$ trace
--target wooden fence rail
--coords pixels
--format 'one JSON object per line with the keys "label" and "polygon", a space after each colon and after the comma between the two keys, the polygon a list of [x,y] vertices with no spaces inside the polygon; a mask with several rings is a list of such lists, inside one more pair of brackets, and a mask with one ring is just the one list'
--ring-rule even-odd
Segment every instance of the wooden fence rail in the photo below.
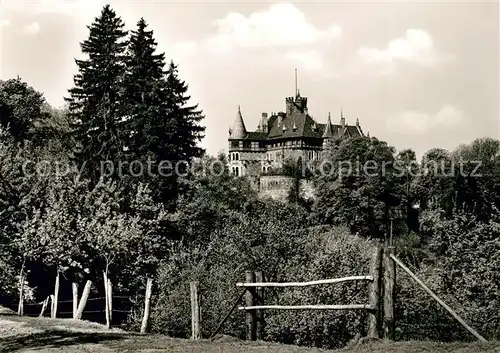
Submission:
{"label": "wooden fence rail", "polygon": [[373,310],[374,307],[364,304],[359,304],[337,305],[323,305],[320,304],[316,305],[270,305],[248,306],[244,306],[237,308],[240,310],[245,310],[249,311],[254,310],[361,310],[359,309],[368,310]]}
{"label": "wooden fence rail", "polygon": [[[381,289],[380,289],[382,248],[376,247],[373,253],[369,275],[351,276],[330,279],[326,279],[303,282],[264,282],[262,278],[262,272],[257,272],[247,271],[244,284],[240,282],[235,285],[238,287],[243,287],[247,289],[245,302],[245,306],[238,307],[238,309],[246,311],[247,340],[255,340],[264,337],[263,331],[265,326],[264,315],[264,310],[366,310],[369,312],[368,319],[368,328],[367,332],[369,337],[378,337],[380,330],[379,309]],[[350,281],[369,281],[369,303],[365,304],[329,305],[324,304],[310,305],[264,305],[262,295],[263,288],[274,287],[302,287],[342,283]]]}
{"label": "wooden fence rail", "polygon": [[409,269],[393,254],[391,254],[390,258],[409,275],[414,280],[434,299],[444,308],[465,328],[474,336],[481,342],[487,342],[487,340],[483,337],[475,330],[471,327],[452,309],[445,303]]}
{"label": "wooden fence rail", "polygon": [[349,281],[363,281],[361,280],[373,281],[373,276],[349,276],[351,277],[346,277],[331,279],[320,280],[305,282],[268,282],[264,283],[260,282],[254,283],[237,283],[236,286],[239,287],[248,287],[246,288],[255,287],[261,287],[259,288],[268,287],[301,287],[318,285],[325,284],[332,284],[344,282]]}

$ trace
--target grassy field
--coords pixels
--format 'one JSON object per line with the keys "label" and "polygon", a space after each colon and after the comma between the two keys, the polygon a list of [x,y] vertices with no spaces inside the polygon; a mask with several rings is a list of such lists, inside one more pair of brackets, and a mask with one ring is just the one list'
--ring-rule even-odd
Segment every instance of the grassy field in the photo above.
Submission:
{"label": "grassy field", "polygon": [[108,352],[175,353],[294,353],[298,352],[311,353],[342,353],[422,353],[435,352],[439,353],[452,352],[466,353],[487,352],[500,352],[500,342],[483,344],[475,343],[470,344],[462,343],[444,344],[433,342],[400,342],[394,343],[381,341],[362,344],[355,347],[332,351],[257,342],[247,343],[223,336],[214,341],[203,341],[195,342],[187,340],[173,339],[159,335],[143,335],[127,332],[117,329],[108,330],[101,325],[84,321],[61,319],[19,317],[10,312],[0,310],[0,353],[20,352],[55,353],[55,352],[86,353]]}

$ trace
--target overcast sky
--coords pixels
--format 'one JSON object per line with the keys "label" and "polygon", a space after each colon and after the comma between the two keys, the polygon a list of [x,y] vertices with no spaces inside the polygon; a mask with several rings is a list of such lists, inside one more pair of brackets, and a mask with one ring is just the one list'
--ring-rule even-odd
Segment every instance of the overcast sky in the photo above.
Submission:
{"label": "overcast sky", "polygon": [[154,31],[161,51],[178,64],[181,77],[188,82],[193,103],[198,103],[205,114],[206,136],[202,145],[212,154],[227,147],[228,130],[240,105],[247,129],[255,129],[262,112],[285,111],[285,97],[294,94],[294,69],[298,68],[299,91],[309,99],[309,113],[320,122],[325,122],[330,110],[334,122],[339,121],[342,108],[348,122],[353,124],[358,117],[364,131],[385,140],[398,149],[412,148],[420,155],[431,147],[451,148],[479,137],[488,136],[499,138],[499,2],[332,2],[212,2],[128,1],[104,2],[96,0],[1,0],[0,78],[5,79],[19,76],[44,94],[50,104],[61,105],[76,71],[74,58],[82,58],[78,44],[88,36],[87,26],[106,3],[110,3],[129,29],[133,29],[140,17],[144,17]]}

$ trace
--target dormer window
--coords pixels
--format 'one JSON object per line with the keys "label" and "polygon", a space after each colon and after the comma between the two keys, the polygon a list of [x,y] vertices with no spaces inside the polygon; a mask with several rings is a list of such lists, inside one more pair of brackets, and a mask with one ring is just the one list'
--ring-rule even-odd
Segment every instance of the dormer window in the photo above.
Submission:
{"label": "dormer window", "polygon": [[297,129],[296,123],[294,121],[293,128],[292,126],[293,131],[296,131]]}
{"label": "dormer window", "polygon": [[285,124],[283,124],[283,130],[282,128],[283,132],[285,132],[287,131],[287,128]]}

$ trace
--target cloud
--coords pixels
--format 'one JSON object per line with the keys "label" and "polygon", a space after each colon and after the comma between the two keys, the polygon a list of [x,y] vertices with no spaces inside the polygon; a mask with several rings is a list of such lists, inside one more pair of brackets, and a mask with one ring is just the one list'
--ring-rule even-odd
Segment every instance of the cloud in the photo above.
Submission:
{"label": "cloud", "polygon": [[357,52],[358,56],[365,62],[369,64],[389,64],[397,62],[410,62],[424,66],[431,65],[437,62],[452,58],[448,55],[438,55],[435,50],[433,38],[429,33],[421,29],[408,29],[403,38],[395,38],[388,43],[387,48],[381,49],[369,47],[360,47]]}
{"label": "cloud", "polygon": [[222,45],[225,49],[229,46],[255,47],[266,46],[292,46],[317,43],[319,41],[328,41],[338,38],[341,34],[341,28],[337,25],[333,24],[325,29],[319,29],[307,20],[304,14],[292,4],[284,3],[271,5],[266,11],[256,12],[251,14],[247,17],[239,13],[232,12],[225,17],[214,22],[218,32],[207,40],[210,45]]}
{"label": "cloud", "polygon": [[290,51],[285,54],[286,58],[291,60],[297,64],[302,68],[309,71],[321,70],[325,68],[325,65],[323,57],[318,51],[314,50],[309,50],[301,51],[295,50],[297,51]]}
{"label": "cloud", "polygon": [[6,27],[10,26],[10,21],[7,19],[1,19],[0,22],[0,27]]}
{"label": "cloud", "polygon": [[404,112],[398,116],[392,117],[386,120],[386,127],[392,131],[407,135],[422,135],[425,133],[435,130],[444,130],[461,126],[465,123],[464,115],[462,111],[453,105],[444,105],[439,111],[434,114],[418,111],[408,111]]}
{"label": "cloud", "polygon": [[33,22],[23,26],[22,30],[24,34],[29,35],[37,35],[40,31],[40,26],[38,22]]}
{"label": "cloud", "polygon": [[325,68],[324,49],[328,48],[332,41],[338,39],[342,34],[341,28],[337,25],[332,23],[324,28],[318,28],[307,19],[304,13],[299,10],[295,5],[287,3],[279,3],[270,6],[264,10],[252,13],[246,16],[240,13],[232,12],[213,22],[215,31],[210,34],[203,39],[172,44],[169,51],[177,56],[196,58],[207,54],[216,58],[218,64],[227,65],[229,61],[236,61],[242,63],[251,60],[254,66],[260,59],[267,65],[283,65],[283,63],[289,63],[308,71],[321,70]]}
{"label": "cloud", "polygon": [[2,0],[2,10],[8,12],[12,11],[16,12],[33,14],[37,15],[42,14],[59,14],[70,15],[83,20],[86,21],[98,15],[99,11],[105,3],[101,0],[46,0],[30,1],[8,0]]}

